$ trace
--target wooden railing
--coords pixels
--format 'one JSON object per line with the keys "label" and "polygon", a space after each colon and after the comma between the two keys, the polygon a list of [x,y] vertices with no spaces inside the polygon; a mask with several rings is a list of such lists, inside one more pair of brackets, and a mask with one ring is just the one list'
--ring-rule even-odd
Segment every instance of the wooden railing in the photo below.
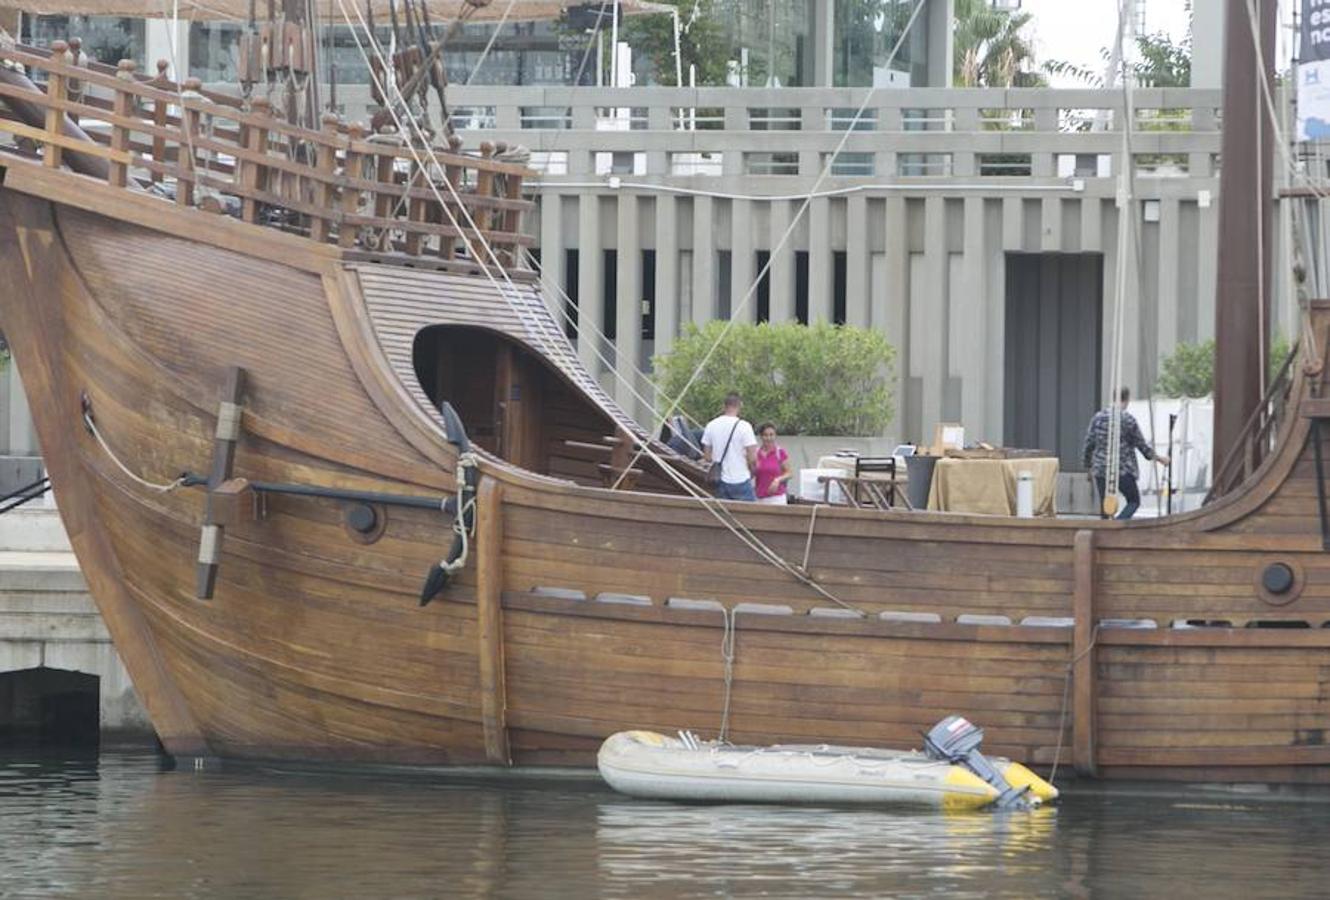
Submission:
{"label": "wooden railing", "polygon": [[506,268],[526,276],[521,248],[535,240],[521,231],[521,214],[533,205],[522,197],[523,180],[532,173],[523,165],[502,160],[506,145],[481,143],[479,156],[460,152],[456,138],[448,148],[412,146],[396,133],[370,135],[358,124],[346,125],[332,115],[323,116],[321,130],[298,127],[276,117],[265,99],[255,99],[247,111],[239,98],[203,92],[197,78],[178,85],[166,78],[164,64],[151,80],[136,72],[135,63],[123,59],[115,69],[97,64],[71,64],[69,46],[57,40],[48,54],[28,47],[0,49],[0,61],[27,73],[0,81],[0,100],[5,101],[0,134],[11,137],[0,149],[55,169],[70,163],[115,187],[156,193],[182,206],[199,208],[361,252],[433,259],[441,267],[472,271],[478,259],[492,265],[482,238]]}
{"label": "wooden railing", "polygon": [[1292,351],[1287,357],[1271,382],[1261,402],[1250,414],[1236,443],[1228,452],[1217,470],[1205,503],[1218,498],[1237,488],[1253,474],[1272,447],[1280,424],[1284,418],[1293,383],[1294,361],[1300,354]]}

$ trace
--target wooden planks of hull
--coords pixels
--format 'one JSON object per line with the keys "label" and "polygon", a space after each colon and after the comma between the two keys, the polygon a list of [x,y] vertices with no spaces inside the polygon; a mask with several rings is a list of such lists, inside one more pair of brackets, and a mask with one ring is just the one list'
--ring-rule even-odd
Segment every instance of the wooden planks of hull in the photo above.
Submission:
{"label": "wooden planks of hull", "polygon": [[[439,272],[368,267],[321,255],[285,262],[232,241],[224,251],[192,238],[190,209],[128,226],[108,201],[97,214],[0,191],[0,263],[22,283],[0,302],[79,559],[152,717],[179,753],[193,747],[224,755],[423,763],[493,762],[587,764],[607,734],[627,728],[717,730],[724,707],[723,608],[756,603],[766,612],[737,611],[729,735],[735,740],[918,745],[918,733],[951,711],[984,724],[990,750],[1032,763],[1073,762],[1107,774],[1321,780],[1330,763],[1323,687],[1330,633],[1330,562],[1321,547],[1318,489],[1304,420],[1293,415],[1256,481],[1203,511],[1156,523],[1047,522],[835,509],[728,507],[733,517],[788,563],[805,568],[841,605],[765,561],[698,502],[670,495],[659,468],[644,473],[639,491],[600,490],[611,436],[634,427],[585,372],[537,300],[516,308],[482,281]],[[78,423],[78,397],[86,391],[101,435],[134,472],[157,482],[208,470],[223,372],[240,365],[248,375],[235,473],[254,481],[441,497],[455,489],[456,460],[417,368],[415,335],[431,325],[488,329],[501,357],[522,360],[478,388],[476,409],[500,415],[530,399],[512,386],[546,371],[541,413],[524,408],[525,435],[501,418],[485,426],[530,465],[480,453],[487,508],[484,581],[473,557],[438,600],[418,608],[420,580],[452,541],[452,519],[439,511],[380,506],[381,528],[371,539],[351,532],[344,500],[266,494],[224,533],[214,599],[198,601],[192,592],[204,497],[199,489],[154,493],[125,477]],[[1274,561],[1297,569],[1295,597],[1271,597],[1258,590],[1259,575]],[[1110,619],[1150,620],[1154,629],[1109,628]],[[1330,314],[1319,306],[1313,319],[1323,346]],[[1173,631],[1174,622],[1227,622],[1227,626]],[[1283,621],[1312,628],[1242,628]]]}

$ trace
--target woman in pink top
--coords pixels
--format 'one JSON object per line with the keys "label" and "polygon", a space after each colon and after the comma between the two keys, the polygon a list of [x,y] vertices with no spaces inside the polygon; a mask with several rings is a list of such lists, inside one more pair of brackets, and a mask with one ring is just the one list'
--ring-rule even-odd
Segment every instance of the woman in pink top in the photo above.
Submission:
{"label": "woman in pink top", "polygon": [[756,452],[756,466],[754,470],[757,501],[762,504],[783,505],[787,504],[787,483],[792,477],[792,466],[787,452],[776,443],[776,431],[773,423],[764,423],[758,428],[759,446]]}

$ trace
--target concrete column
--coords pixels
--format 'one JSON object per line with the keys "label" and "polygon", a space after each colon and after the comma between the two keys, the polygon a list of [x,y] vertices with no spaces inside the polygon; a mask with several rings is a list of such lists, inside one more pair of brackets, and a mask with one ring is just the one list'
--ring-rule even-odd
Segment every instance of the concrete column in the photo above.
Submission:
{"label": "concrete column", "polygon": [[1081,248],[1083,252],[1102,252],[1104,248],[1102,236],[1103,210],[1100,198],[1087,196],[1082,199],[1081,208]]}
{"label": "concrete column", "polygon": [[954,35],[953,31],[954,9],[954,0],[930,0],[927,15],[928,36],[927,41],[928,87],[952,87],[953,81]]}
{"label": "concrete column", "polygon": [[6,404],[8,423],[8,452],[13,455],[27,455],[36,454],[38,449],[30,409],[17,367],[11,358],[8,364],[8,394]]}
{"label": "concrete column", "polygon": [[565,251],[561,219],[562,211],[562,196],[556,193],[545,192],[540,195],[540,218],[541,284],[543,297],[555,320],[561,328],[565,327],[563,289],[565,282]]}
{"label": "concrete column", "polygon": [[775,323],[795,320],[794,283],[794,258],[791,238],[777,254],[776,248],[790,225],[795,208],[790,201],[776,200],[771,203],[770,210],[769,247],[771,251],[771,261],[769,275],[770,320]]}
{"label": "concrete column", "polygon": [[988,434],[998,441],[1005,441],[1005,376],[1006,270],[1006,255],[1001,250],[1001,223],[999,203],[984,202],[983,245],[985,263],[983,271],[987,281],[984,292],[985,302],[984,328],[988,367],[985,371],[986,387],[985,391]]}
{"label": "concrete column", "polygon": [[888,340],[897,351],[895,392],[897,415],[896,432],[901,436],[910,435],[917,424],[906,420],[906,405],[911,352],[909,325],[909,262],[905,199],[898,195],[889,195],[885,201],[884,255],[885,261],[885,281],[879,294],[875,292],[871,325],[884,332]]}
{"label": "concrete column", "polygon": [[585,193],[578,198],[578,350],[585,366],[593,373],[600,373],[604,367],[597,357],[599,332],[603,330],[603,257],[600,232],[599,197],[594,193]]}
{"label": "concrete column", "polygon": [[[1167,198],[1160,201],[1159,244],[1158,251],[1157,326],[1157,351],[1156,370],[1163,357],[1172,351],[1178,340],[1179,318],[1180,212],[1180,202],[1175,198]],[[1146,386],[1142,385],[1141,396],[1146,394]]]}
{"label": "concrete column", "polygon": [[678,244],[677,197],[669,194],[659,194],[656,199],[656,313],[654,325],[654,348],[657,356],[669,351],[678,333],[679,315],[679,253]]}
{"label": "concrete column", "polygon": [[1042,252],[1059,252],[1065,249],[1062,245],[1062,200],[1060,196],[1052,195],[1043,198],[1040,231],[1040,248]]}
{"label": "concrete column", "polygon": [[[1195,255],[1195,263],[1198,267],[1197,286],[1197,341],[1213,339],[1215,332],[1215,306],[1217,283],[1217,253],[1203,250]],[[1198,226],[1197,247],[1202,248],[1214,248],[1218,246],[1218,203],[1212,201],[1208,207],[1198,209]]]}
{"label": "concrete column", "polygon": [[931,195],[925,201],[924,285],[911,285],[912,310],[911,316],[918,328],[914,333],[925,343],[916,359],[920,363],[918,370],[923,378],[921,436],[930,437],[941,415],[948,367],[947,352],[949,337],[946,325],[946,304],[948,293],[949,254],[947,248],[945,197]]}
{"label": "concrete column", "polygon": [[[1223,63],[1225,32],[1224,0],[1193,0],[1193,48],[1191,72],[1191,86],[1195,88],[1220,89],[1223,85]],[[1243,36],[1249,39],[1250,35]]]}
{"label": "concrete column", "polygon": [[808,310],[810,324],[823,321],[831,322],[833,311],[832,282],[832,249],[830,245],[831,228],[830,215],[830,197],[814,197],[809,206],[809,287]]}
{"label": "concrete column", "polygon": [[852,194],[846,200],[846,320],[848,324],[864,327],[869,326],[871,313],[870,305],[872,296],[869,281],[868,223],[867,200],[862,194]]}
{"label": "concrete column", "polygon": [[1024,220],[1023,199],[1018,196],[1005,196],[1002,201],[1002,231],[1001,244],[1003,251],[1023,251],[1024,247]]}
{"label": "concrete column", "polygon": [[956,374],[962,379],[961,419],[964,424],[976,434],[991,435],[997,426],[988,421],[985,385],[986,373],[997,370],[988,358],[985,343],[988,306],[987,300],[984,201],[982,197],[969,196],[964,201],[962,279],[961,290],[952,294],[955,300],[951,328],[957,332],[959,357],[955,362]]}
{"label": "concrete column", "polygon": [[756,321],[757,300],[753,282],[756,276],[756,269],[753,226],[753,202],[748,200],[733,200],[731,207],[731,258],[730,313],[732,319],[750,323]]}
{"label": "concrete column", "polygon": [[694,323],[700,327],[716,318],[716,301],[717,291],[715,269],[716,254],[714,236],[714,199],[707,196],[693,197],[693,230],[692,315]]}
{"label": "concrete column", "polygon": [[637,195],[622,190],[618,198],[617,221],[616,318],[616,366],[620,378],[616,379],[614,395],[620,406],[642,421],[646,412],[632,394],[637,388],[637,367],[641,351],[641,307],[643,294],[641,276],[641,246]]}
{"label": "concrete column", "polygon": [[835,6],[834,0],[814,0],[814,20],[812,24],[813,64],[813,86],[822,87],[831,87],[834,83],[834,40]]}
{"label": "concrete column", "polygon": [[[1139,288],[1143,278],[1148,278],[1148,273],[1140,272],[1144,262],[1136,252],[1136,237],[1141,227],[1141,202],[1134,199],[1127,208],[1117,210],[1118,215],[1132,216],[1133,220],[1129,222],[1128,241],[1126,247],[1116,247],[1116,252],[1128,254],[1126,269],[1127,275],[1124,294],[1125,314],[1123,325],[1122,354],[1122,377],[1124,384],[1131,387],[1135,395],[1144,396],[1142,357],[1142,323],[1145,318],[1141,305],[1145,301]],[[1115,235],[1118,227],[1115,222]],[[1113,262],[1116,269],[1116,257]]]}
{"label": "concrete column", "polygon": [[1107,398],[1121,385],[1113,385],[1111,380],[1113,336],[1116,296],[1118,239],[1117,216],[1119,212],[1111,199],[1103,204],[1104,213],[1102,235],[1103,269],[1103,313],[1101,346],[1102,360],[1102,397]]}

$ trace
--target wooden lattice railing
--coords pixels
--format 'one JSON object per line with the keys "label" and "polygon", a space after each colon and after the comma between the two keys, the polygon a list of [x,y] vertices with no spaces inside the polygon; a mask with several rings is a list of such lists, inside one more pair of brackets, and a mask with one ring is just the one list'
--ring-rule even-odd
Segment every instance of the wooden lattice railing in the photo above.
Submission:
{"label": "wooden lattice railing", "polygon": [[0,99],[6,103],[0,114],[0,150],[56,169],[66,165],[120,188],[155,192],[175,202],[338,245],[348,251],[428,257],[445,267],[468,271],[476,269],[475,257],[490,262],[478,239],[483,236],[505,267],[526,276],[521,249],[535,240],[521,231],[521,215],[533,205],[522,197],[522,180],[533,173],[523,165],[502,160],[506,146],[481,144],[479,156],[460,152],[458,143],[426,152],[393,134],[368,135],[362,126],[324,115],[320,131],[296,126],[276,117],[265,99],[255,99],[247,111],[239,98],[203,91],[197,78],[178,85],[167,78],[161,62],[155,79],[138,74],[134,62],[125,59],[115,68],[93,63],[72,64],[70,46],[57,40],[48,54],[29,47],[0,48]]}
{"label": "wooden lattice railing", "polygon": [[1251,412],[1235,445],[1229,449],[1217,470],[1206,498],[1207,503],[1234,490],[1249,479],[1272,448],[1280,425],[1284,420],[1288,400],[1291,394],[1295,369],[1294,362],[1301,354],[1293,352],[1288,355],[1272,380],[1260,404]]}

